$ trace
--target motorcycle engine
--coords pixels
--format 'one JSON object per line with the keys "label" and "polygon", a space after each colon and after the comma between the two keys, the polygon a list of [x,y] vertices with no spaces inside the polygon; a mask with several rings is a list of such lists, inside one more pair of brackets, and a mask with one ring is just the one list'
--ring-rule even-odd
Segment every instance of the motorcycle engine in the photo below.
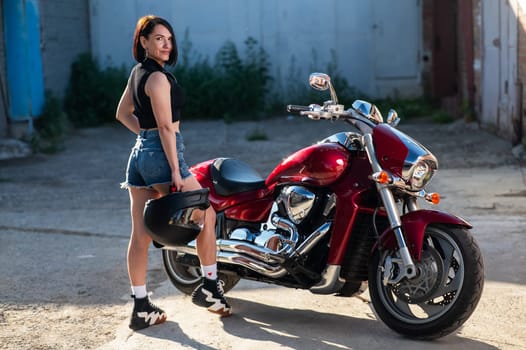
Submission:
{"label": "motorcycle engine", "polygon": [[300,186],[288,186],[282,190],[277,200],[278,205],[282,205],[289,219],[296,225],[301,223],[308,215],[313,208],[316,197],[316,195],[304,187]]}
{"label": "motorcycle engine", "polygon": [[[277,199],[270,216],[275,216],[282,217],[288,220],[292,226],[301,224],[309,215],[315,205],[316,195],[304,187],[300,186],[288,186],[283,188]],[[261,231],[255,231],[246,227],[239,227],[233,230],[230,234],[230,239],[248,241],[258,246],[264,247],[276,251],[278,251],[286,245],[289,237],[291,236],[290,230],[296,231],[296,227],[290,228],[289,232],[282,232],[283,228],[279,229],[271,223],[271,218],[267,223],[263,225]]]}

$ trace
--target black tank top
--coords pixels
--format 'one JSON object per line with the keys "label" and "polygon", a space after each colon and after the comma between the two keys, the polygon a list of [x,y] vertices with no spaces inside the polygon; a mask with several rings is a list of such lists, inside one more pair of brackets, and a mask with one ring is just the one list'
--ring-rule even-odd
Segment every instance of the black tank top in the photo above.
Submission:
{"label": "black tank top", "polygon": [[171,96],[172,122],[180,121],[181,109],[184,104],[184,96],[182,88],[179,86],[175,77],[155,61],[151,59],[146,59],[145,61],[136,65],[132,70],[129,80],[135,109],[134,113],[139,121],[140,129],[148,129],[157,128],[157,124],[153,112],[150,98],[145,94],[145,85],[147,80],[151,73],[159,71],[165,74],[170,82],[171,88],[170,94]]}

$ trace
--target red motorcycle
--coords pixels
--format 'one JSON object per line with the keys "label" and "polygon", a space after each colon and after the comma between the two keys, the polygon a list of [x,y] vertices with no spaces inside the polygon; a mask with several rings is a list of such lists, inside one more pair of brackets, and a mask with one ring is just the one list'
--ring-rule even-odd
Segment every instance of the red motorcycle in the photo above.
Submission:
{"label": "red motorcycle", "polygon": [[[483,262],[480,250],[469,230],[473,227],[461,218],[444,212],[418,208],[418,198],[436,204],[441,199],[437,193],[429,193],[424,190],[437,169],[437,160],[424,146],[395,128],[399,120],[395,111],[390,110],[386,124],[376,106],[357,99],[347,111],[338,101],[329,76],[322,73],[312,73],[309,80],[311,87],[320,90],[330,89],[331,99],[320,105],[288,106],[288,110],[315,119],[341,120],[349,123],[352,130],[335,134],[314,145],[302,149],[285,158],[265,179],[244,162],[230,158],[218,158],[195,165],[191,170],[203,187],[209,189],[209,200],[217,214],[217,257],[220,274],[226,293],[242,278],[295,288],[309,289],[312,293],[354,297],[369,288],[370,297],[378,317],[395,331],[412,338],[427,339],[438,338],[456,330],[470,317],[480,299],[483,287]],[[163,262],[171,282],[184,293],[190,294],[200,281],[199,261],[194,241],[184,246],[163,246]]]}

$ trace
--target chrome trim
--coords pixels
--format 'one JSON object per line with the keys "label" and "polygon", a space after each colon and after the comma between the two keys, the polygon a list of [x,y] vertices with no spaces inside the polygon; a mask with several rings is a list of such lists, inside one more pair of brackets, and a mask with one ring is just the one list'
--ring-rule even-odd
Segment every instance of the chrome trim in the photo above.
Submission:
{"label": "chrome trim", "polygon": [[302,186],[288,186],[283,189],[278,197],[278,203],[281,202],[285,208],[288,216],[294,224],[300,224],[304,218],[308,215],[312,208],[316,197],[314,193]]}
{"label": "chrome trim", "polygon": [[420,209],[420,208],[415,197],[410,198],[406,199],[405,203],[407,207],[409,212],[416,211]]}
{"label": "chrome trim", "polygon": [[[403,270],[402,277],[412,278],[416,276],[416,269],[408,249],[401,227],[401,221],[399,212],[393,194],[387,185],[376,183],[377,189],[380,195],[390,223],[391,228],[392,228],[399,247],[401,257],[403,261]],[[382,171],[382,168],[377,160],[372,138],[372,134],[364,134],[364,145],[374,173]]]}
{"label": "chrome trim", "polygon": [[331,99],[334,104],[338,104],[338,99],[334,88],[331,82],[330,76],[324,73],[315,73],[310,73],[309,79],[309,83],[311,87],[317,90],[323,91],[329,89],[331,95]]}
{"label": "chrome trim", "polygon": [[327,217],[330,213],[336,206],[336,196],[333,192],[330,196],[328,196],[327,202],[325,207],[323,211],[323,216]]}
{"label": "chrome trim", "polygon": [[393,109],[388,110],[387,123],[393,127],[395,127],[399,124],[400,120],[400,119],[397,112]]}
{"label": "chrome trim", "polygon": [[[406,134],[392,127],[392,131],[407,148],[408,152],[403,167],[401,176],[406,185],[406,189],[410,191],[418,191],[424,188],[432,178],[438,168],[438,161],[434,155],[423,145]],[[420,174],[417,174],[417,169],[425,166],[425,171]]]}
{"label": "chrome trim", "polygon": [[[256,258],[260,261],[265,263],[276,264],[282,263],[285,261],[285,257],[270,249],[252,244],[244,241],[223,239],[219,239],[216,243],[218,252],[224,252],[240,254],[251,257]],[[191,242],[186,246],[178,247],[174,249],[180,252],[191,254],[197,254],[195,243]]]}
{"label": "chrome trim", "polygon": [[331,222],[327,222],[322,225],[310,235],[303,241],[295,252],[298,255],[302,255],[310,251],[320,240],[322,238],[328,233],[331,227]]}
{"label": "chrome trim", "polygon": [[259,273],[268,277],[277,278],[281,277],[287,274],[287,270],[279,265],[275,266],[267,264],[251,257],[232,253],[224,252],[219,252],[217,256],[217,261],[222,263],[238,265],[254,271]]}
{"label": "chrome trim", "polygon": [[272,216],[271,221],[277,228],[288,231],[290,235],[289,239],[284,239],[285,245],[278,253],[281,253],[287,250],[294,249],[299,239],[299,235],[297,231],[296,227],[293,223],[288,220],[280,217],[276,214]]}
{"label": "chrome trim", "polygon": [[[303,255],[309,252],[330,230],[332,222],[326,222],[313,232],[295,249],[289,245],[287,250],[282,253],[275,252],[267,248],[261,247],[247,242],[224,239],[217,240],[217,261],[222,263],[238,265],[272,278],[278,278],[287,275],[288,271],[280,265],[287,259]],[[195,240],[185,246],[177,247],[168,247],[162,248],[192,255],[197,255],[196,245]],[[287,219],[280,220],[274,219],[276,223],[284,227],[286,226]],[[297,235],[297,232],[294,227],[292,236]]]}
{"label": "chrome trim", "polygon": [[[376,182],[376,186],[384,204],[390,224],[393,229],[401,226],[401,222],[400,217],[397,206],[392,193],[387,185],[381,184]],[[378,161],[377,160],[371,133],[364,136],[364,145],[370,162],[372,167],[373,173],[377,173],[383,170]]]}

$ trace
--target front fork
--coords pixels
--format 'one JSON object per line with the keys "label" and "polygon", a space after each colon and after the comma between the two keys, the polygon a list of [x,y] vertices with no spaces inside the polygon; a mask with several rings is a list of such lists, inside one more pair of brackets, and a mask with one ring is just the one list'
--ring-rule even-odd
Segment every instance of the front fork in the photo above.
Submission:
{"label": "front fork", "polygon": [[[400,271],[394,279],[383,282],[396,283],[406,277],[410,279],[416,276],[417,272],[412,258],[407,245],[401,228],[402,224],[398,207],[391,191],[387,185],[376,182],[377,189],[380,195],[390,223],[390,226],[394,233],[399,249],[400,259],[392,259],[386,264],[385,268],[390,270],[394,267],[386,265],[395,263],[399,266]],[[379,172],[383,170],[377,160],[371,134],[367,134],[363,136],[365,149],[372,167],[373,172]],[[393,275],[389,270],[388,275]]]}

